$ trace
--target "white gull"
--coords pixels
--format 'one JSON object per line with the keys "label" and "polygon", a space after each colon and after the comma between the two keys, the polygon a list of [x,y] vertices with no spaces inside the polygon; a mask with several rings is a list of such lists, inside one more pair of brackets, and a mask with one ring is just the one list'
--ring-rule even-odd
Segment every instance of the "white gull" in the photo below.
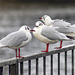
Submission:
{"label": "white gull", "polygon": [[59,41],[66,40],[71,40],[65,36],[67,35],[63,35],[65,34],[59,32],[56,30],[55,29],[55,28],[44,25],[41,21],[37,21],[36,24],[36,25],[33,30],[35,30],[35,32],[33,32],[34,37],[43,42],[46,43],[47,46],[45,51],[41,51],[44,52],[48,52],[49,43],[50,44],[51,44],[55,43]]}
{"label": "white gull", "polygon": [[[5,47],[6,47],[10,48],[15,49],[16,53],[16,59],[17,57],[21,58],[23,56],[20,56],[20,48],[25,46],[25,45],[31,41],[32,36],[30,32],[30,31],[34,31],[32,30],[31,30],[29,26],[23,25],[25,26],[23,26],[17,31],[11,33],[7,35],[7,36],[0,40],[0,48]],[[18,56],[17,54],[17,48],[19,52]]]}
{"label": "white gull", "polygon": [[[65,35],[74,39],[75,39],[75,25],[70,25],[72,24],[63,20],[58,19],[54,20],[52,20],[50,16],[46,15],[43,16],[39,18],[45,23],[45,25],[54,27],[58,27],[55,29],[60,32],[65,34]],[[60,47],[56,47],[56,49],[62,48],[62,40],[60,43]]]}

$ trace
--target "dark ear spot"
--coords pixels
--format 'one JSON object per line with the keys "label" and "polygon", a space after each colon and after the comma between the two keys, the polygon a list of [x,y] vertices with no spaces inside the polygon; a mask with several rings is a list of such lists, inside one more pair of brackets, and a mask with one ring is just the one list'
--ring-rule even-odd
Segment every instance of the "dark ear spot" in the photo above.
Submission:
{"label": "dark ear spot", "polygon": [[25,30],[27,30],[27,27],[25,27]]}
{"label": "dark ear spot", "polygon": [[29,27],[26,28],[29,30]]}
{"label": "dark ear spot", "polygon": [[41,17],[44,19],[45,21],[45,17]]}

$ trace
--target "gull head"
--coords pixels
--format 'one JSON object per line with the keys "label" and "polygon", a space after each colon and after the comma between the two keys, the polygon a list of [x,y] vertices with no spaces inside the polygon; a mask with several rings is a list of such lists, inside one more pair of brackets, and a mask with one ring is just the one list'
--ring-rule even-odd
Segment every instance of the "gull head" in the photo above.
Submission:
{"label": "gull head", "polygon": [[20,30],[28,32],[33,31],[35,30],[33,30],[28,26],[27,25],[23,25],[20,29]]}
{"label": "gull head", "polygon": [[36,27],[39,27],[45,25],[40,21],[38,21],[35,23]]}
{"label": "gull head", "polygon": [[50,16],[46,15],[43,16],[39,18],[46,24],[44,25],[48,25],[52,23],[53,22]]}

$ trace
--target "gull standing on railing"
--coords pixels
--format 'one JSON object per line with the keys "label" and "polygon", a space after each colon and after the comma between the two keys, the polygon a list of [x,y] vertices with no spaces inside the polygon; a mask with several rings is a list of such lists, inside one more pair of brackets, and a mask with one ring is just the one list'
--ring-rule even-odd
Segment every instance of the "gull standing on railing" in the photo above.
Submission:
{"label": "gull standing on railing", "polygon": [[[34,31],[35,30],[31,30],[30,27],[29,27],[25,25],[23,26],[17,31],[11,33],[7,35],[7,36],[0,40],[0,48],[5,47],[6,47],[10,48],[15,49],[16,53],[16,59],[17,57],[22,58],[22,56],[20,56],[20,48],[25,46],[25,45],[31,41],[32,36],[30,32],[30,31]],[[19,52],[18,56],[17,54],[17,48]]]}
{"label": "gull standing on railing", "polygon": [[37,21],[36,24],[36,25],[33,30],[35,30],[35,32],[33,32],[34,37],[43,42],[46,43],[47,47],[46,45],[46,50],[41,52],[48,52],[49,43],[50,44],[55,43],[59,41],[66,40],[71,40],[67,37],[65,36],[67,35],[63,35],[65,34],[58,32],[59,31],[55,30],[55,27],[51,27],[44,25],[41,21]]}
{"label": "gull standing on railing", "polygon": [[[53,20],[52,20],[50,16],[46,15],[43,16],[39,18],[45,23],[45,25],[54,27],[58,27],[55,29],[60,32],[65,34],[66,35],[70,38],[75,39],[75,25],[70,25],[72,24],[65,21],[59,19]],[[58,49],[62,48],[62,40],[60,43],[60,47],[56,47],[56,49]]]}

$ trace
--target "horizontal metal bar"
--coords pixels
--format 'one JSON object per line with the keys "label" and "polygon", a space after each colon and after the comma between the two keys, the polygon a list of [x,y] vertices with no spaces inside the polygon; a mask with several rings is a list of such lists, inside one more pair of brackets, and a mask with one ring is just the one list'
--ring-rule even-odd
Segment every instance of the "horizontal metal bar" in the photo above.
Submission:
{"label": "horizontal metal bar", "polygon": [[23,58],[18,59],[14,58],[13,59],[5,60],[0,62],[0,66],[4,66],[14,64],[15,64],[17,59],[18,63],[21,62],[30,60],[38,58],[43,57],[50,55],[53,55],[54,54],[63,52],[68,51],[74,49],[75,49],[75,44],[71,45],[69,45],[64,47],[64,48],[56,50],[48,51],[50,52],[42,53],[42,52],[29,55],[28,55]]}

